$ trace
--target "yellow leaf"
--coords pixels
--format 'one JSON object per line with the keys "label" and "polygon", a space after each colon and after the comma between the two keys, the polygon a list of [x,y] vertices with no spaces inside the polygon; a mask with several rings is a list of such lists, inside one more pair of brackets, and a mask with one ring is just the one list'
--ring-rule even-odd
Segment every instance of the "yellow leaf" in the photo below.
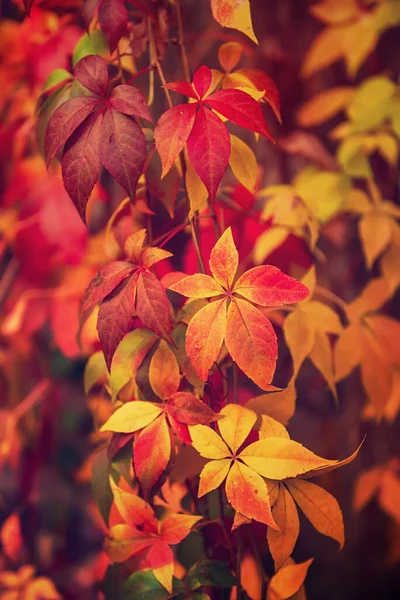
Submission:
{"label": "yellow leaf", "polygon": [[351,321],[358,321],[359,317],[367,313],[376,311],[389,300],[393,292],[383,278],[374,278],[367,283],[359,297],[349,304],[347,310],[347,314]]}
{"label": "yellow leaf", "polygon": [[337,157],[339,162],[346,174],[354,178],[370,178],[372,175],[372,171],[363,146],[363,139],[357,135],[353,135],[344,140],[340,145],[337,152]]}
{"label": "yellow leaf", "polygon": [[376,210],[371,210],[363,216],[359,222],[359,232],[366,263],[368,269],[371,269],[376,259],[385,249],[389,244],[392,238],[393,230],[393,220],[380,211]]}
{"label": "yellow leaf", "polygon": [[283,328],[285,339],[291,354],[293,363],[293,378],[296,377],[302,364],[311,351],[315,343],[315,328],[306,314],[300,310],[296,310],[289,314],[285,320]]}
{"label": "yellow leaf", "polygon": [[106,378],[108,373],[103,353],[102,351],[98,351],[91,356],[87,362],[85,367],[84,376],[84,388],[85,394],[88,394],[92,387],[102,378]]}
{"label": "yellow leaf", "polygon": [[162,411],[161,404],[159,406],[150,402],[135,400],[126,403],[118,409],[112,415],[101,428],[100,431],[110,431],[124,433],[133,433],[149,425]]}
{"label": "yellow leaf", "polygon": [[356,0],[324,0],[316,4],[311,6],[310,11],[315,17],[326,23],[339,23],[357,18],[360,12],[360,6]]}
{"label": "yellow leaf", "polygon": [[342,333],[336,342],[333,355],[334,357],[334,366],[335,380],[336,382],[340,381],[349,375],[358,364],[360,364],[362,355],[362,332],[359,323],[349,325]]}
{"label": "yellow leaf", "polygon": [[218,426],[221,435],[234,454],[243,443],[248,436],[257,419],[257,415],[251,410],[240,405],[230,404],[222,409],[220,414],[225,417],[219,421]]}
{"label": "yellow leaf", "polygon": [[267,591],[267,600],[286,600],[291,597],[300,589],[304,582],[309,568],[313,561],[313,559],[306,561],[307,562],[282,567],[271,579]]}
{"label": "yellow leaf", "polygon": [[336,312],[330,307],[318,301],[311,300],[302,304],[299,310],[306,314],[309,321],[315,328],[327,333],[331,333],[339,335],[343,329],[341,322]]}
{"label": "yellow leaf", "polygon": [[167,399],[178,390],[180,382],[179,366],[175,355],[164,340],[160,340],[159,344],[151,359],[149,369],[149,381],[152,388],[156,395],[162,399]]}
{"label": "yellow leaf", "polygon": [[254,262],[257,265],[262,264],[269,255],[280,246],[281,246],[288,236],[288,230],[280,227],[271,227],[260,235],[255,242],[253,250]]}
{"label": "yellow leaf", "polygon": [[325,90],[313,96],[307,101],[302,106],[297,113],[297,121],[300,126],[308,128],[322,123],[336,114],[347,106],[354,94],[354,88],[349,86],[344,86]]}
{"label": "yellow leaf", "polygon": [[209,427],[204,425],[189,426],[189,429],[193,446],[199,453],[199,454],[205,458],[214,459],[230,458],[231,454],[228,447],[219,435]]}
{"label": "yellow leaf", "polygon": [[289,490],[296,502],[312,525],[321,533],[332,538],[338,542],[341,549],[344,544],[344,528],[342,512],[336,499],[324,489],[312,483],[302,480],[292,480],[288,482]]}
{"label": "yellow leaf", "polygon": [[280,437],[288,439],[290,437],[285,427],[280,422],[265,414],[261,415],[261,424],[258,430],[259,439],[265,439],[271,437]]}
{"label": "yellow leaf", "polygon": [[359,475],[354,489],[353,504],[354,510],[358,511],[360,510],[369,503],[379,490],[385,470],[385,468],[381,466],[364,471]]}
{"label": "yellow leaf", "polygon": [[231,152],[229,162],[231,168],[238,181],[251,192],[254,192],[257,184],[258,174],[258,167],[256,158],[253,152],[249,146],[239,138],[233,135],[230,135],[231,143]]}
{"label": "yellow leaf", "polygon": [[383,352],[374,336],[367,327],[363,327],[363,338],[361,368],[361,374],[362,382],[371,402],[378,420],[382,417],[386,404],[390,397],[392,388],[393,378],[393,372],[390,364],[383,355]]}
{"label": "yellow leaf", "polygon": [[320,372],[327,382],[336,401],[338,401],[333,370],[333,359],[331,345],[328,336],[324,333],[316,329],[315,334],[315,342],[309,356],[314,365]]}
{"label": "yellow leaf", "polygon": [[348,117],[352,120],[355,132],[364,132],[375,128],[382,123],[386,117],[389,110],[390,104],[396,90],[396,85],[389,79],[383,75],[379,75],[368,79],[359,86],[354,95],[347,108]]}
{"label": "yellow leaf", "polygon": [[400,322],[385,315],[379,314],[364,317],[364,322],[370,330],[379,346],[381,350],[381,356],[389,363],[395,366],[400,366],[400,347],[399,343],[400,335]]}
{"label": "yellow leaf", "polygon": [[316,285],[316,272],[315,265],[312,265],[302,278],[302,283],[309,289],[310,295],[310,299],[314,293]]}
{"label": "yellow leaf", "polygon": [[270,479],[279,480],[294,477],[314,469],[337,464],[338,461],[325,459],[316,455],[306,448],[297,442],[283,438],[267,438],[253,443],[248,446],[241,452],[239,456],[249,467],[253,469],[263,477]]}
{"label": "yellow leaf", "polygon": [[169,593],[172,593],[172,584],[174,569],[174,563],[172,562],[161,567],[155,568],[152,571],[156,579],[167,589]]}
{"label": "yellow leaf", "polygon": [[268,415],[274,419],[285,425],[293,415],[295,410],[296,392],[294,385],[292,384],[282,391],[269,393],[260,395],[252,399],[246,403],[246,407],[252,410],[259,415]]}
{"label": "yellow leaf", "polygon": [[345,201],[350,190],[350,181],[348,177],[342,173],[337,173],[326,171],[319,171],[312,167],[308,167],[302,171],[297,175],[294,183],[297,194],[301,197],[312,212],[321,222],[325,222],[333,216],[340,208]]}
{"label": "yellow leaf", "polygon": [[374,17],[374,24],[378,31],[384,31],[385,29],[393,27],[400,24],[400,14],[399,5],[397,0],[389,0],[379,5],[376,9]]}
{"label": "yellow leaf", "polygon": [[342,210],[346,212],[350,212],[358,214],[364,214],[370,211],[372,207],[371,201],[370,200],[366,193],[359,189],[355,188],[351,189],[347,198],[342,206]]}
{"label": "yellow leaf", "polygon": [[253,29],[251,18],[250,4],[249,0],[211,0],[211,7],[214,19],[222,26],[236,29],[246,35],[257,44],[258,42]]}
{"label": "yellow leaf", "polygon": [[189,161],[186,161],[186,169],[185,182],[190,204],[190,209],[189,218],[193,218],[194,214],[198,211],[202,210],[207,204],[208,194],[207,189],[197,174]]}
{"label": "yellow leaf", "polygon": [[292,553],[298,537],[300,526],[297,508],[292,497],[284,485],[280,485],[278,498],[272,509],[272,513],[280,531],[269,528],[267,530],[267,539],[270,551],[274,560],[275,566],[275,570],[278,571],[286,560]]}
{"label": "yellow leaf", "polygon": [[213,460],[205,465],[200,475],[200,479],[198,493],[199,498],[219,487],[227,476],[231,465],[231,459],[224,458],[224,459]]}
{"label": "yellow leaf", "polygon": [[354,23],[349,25],[342,30],[342,44],[348,75],[351,79],[355,76],[360,66],[368,56],[374,49],[379,39],[379,35],[376,30],[372,16],[365,16]]}
{"label": "yellow leaf", "polygon": [[308,77],[317,71],[321,69],[329,66],[338,60],[343,56],[343,36],[346,28],[342,26],[325,27],[313,40],[310,46],[306,52],[301,71],[302,77]]}

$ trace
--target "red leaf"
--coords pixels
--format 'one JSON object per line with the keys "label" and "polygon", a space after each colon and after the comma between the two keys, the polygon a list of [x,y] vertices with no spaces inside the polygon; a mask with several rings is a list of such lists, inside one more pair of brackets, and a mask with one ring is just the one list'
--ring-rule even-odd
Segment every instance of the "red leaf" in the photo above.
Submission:
{"label": "red leaf", "polygon": [[117,287],[120,282],[131,274],[133,269],[131,264],[123,261],[113,261],[102,268],[91,282],[87,290],[82,308],[82,313],[88,310],[96,304],[100,302]]}
{"label": "red leaf", "polygon": [[146,155],[146,143],[144,135],[138,124],[132,119],[113,109],[108,109],[104,115],[99,149],[101,162],[107,170],[118,182],[125,189],[132,201],[134,200],[137,183],[142,173]]}
{"label": "red leaf", "polygon": [[235,284],[234,291],[250,301],[263,306],[280,306],[287,304],[298,302],[305,299],[309,294],[309,290],[305,285],[281,272],[277,267],[267,265],[253,268],[243,274]]}
{"label": "red leaf", "polygon": [[197,93],[193,88],[192,84],[185,81],[179,81],[175,82],[171,82],[164,85],[165,88],[190,97],[196,100],[200,99],[199,98]]}
{"label": "red leaf", "polygon": [[196,91],[201,99],[205,96],[209,89],[211,85],[212,79],[212,73],[209,67],[205,66],[201,66],[193,75],[193,86]]}
{"label": "red leaf", "polygon": [[102,30],[105,35],[111,52],[115,50],[121,37],[126,34],[128,18],[128,13],[123,0],[103,0],[99,7],[98,14],[99,23]]}
{"label": "red leaf", "polygon": [[228,310],[225,343],[232,358],[247,376],[251,378],[261,389],[267,389],[272,380],[275,370],[277,355],[277,342],[275,333],[270,322],[258,309],[248,302],[237,298],[233,298]]}
{"label": "red leaf", "polygon": [[259,91],[265,91],[264,98],[270,105],[279,121],[281,121],[279,91],[273,79],[262,70],[254,68],[243,68],[236,71],[235,73],[243,75],[248,78]]}
{"label": "red leaf", "polygon": [[158,121],[154,132],[155,144],[161,159],[162,167],[162,178],[166,175],[172,166],[175,160],[185,145],[192,130],[195,119],[196,111],[196,104],[182,104],[174,107],[165,112]]}
{"label": "red leaf", "polygon": [[133,455],[134,459],[134,467],[135,473],[138,478],[144,494],[145,499],[158,482],[162,474],[166,469],[171,456],[171,443],[169,431],[164,414],[158,417],[149,425],[141,431],[135,442]]}
{"label": "red leaf", "polygon": [[100,171],[101,164],[98,156],[101,127],[102,118],[97,114],[93,114],[88,117],[74,132],[68,140],[66,144],[61,162],[63,180],[65,188],[76,207],[84,223],[86,223],[86,206],[92,191],[97,181]]}
{"label": "red leaf", "polygon": [[103,301],[100,307],[98,316],[97,329],[107,367],[110,372],[111,369],[112,359],[116,349],[126,334],[130,331],[134,309],[135,277],[123,285],[122,289],[118,288]]}
{"label": "red leaf", "polygon": [[101,0],[85,0],[82,9],[82,13],[83,19],[87,29],[89,29],[90,24],[94,17],[99,4],[100,4]]}
{"label": "red leaf", "polygon": [[92,97],[79,97],[68,100],[55,110],[48,123],[45,136],[45,150],[47,166],[52,161],[57,152],[65,143],[75,130],[90,114],[94,112],[99,105],[99,100]]}
{"label": "red leaf", "polygon": [[219,416],[202,401],[189,393],[183,392],[177,392],[172,394],[167,405],[167,412],[174,418],[181,423],[188,425],[206,424],[218,420]]}
{"label": "red leaf", "polygon": [[26,14],[29,16],[30,14],[31,9],[35,1],[36,0],[23,0],[23,3]]}
{"label": "red leaf", "polygon": [[102,57],[98,55],[88,55],[79,60],[74,69],[74,73],[77,80],[86,88],[98,95],[103,96],[107,96],[109,80],[107,65]]}
{"label": "red leaf", "polygon": [[273,139],[258,102],[245,92],[235,89],[227,89],[214,92],[206,101],[208,105],[233,123],[242,127],[263,135],[272,141]]}
{"label": "red leaf", "polygon": [[214,114],[208,109],[201,105],[195,117],[193,128],[187,141],[187,147],[190,160],[196,172],[206,187],[210,197],[210,201],[214,201],[219,184],[228,166],[230,151],[230,136],[223,122]]}
{"label": "red leaf", "polygon": [[169,334],[172,327],[171,310],[169,302],[164,288],[158,279],[151,273],[143,270],[139,275],[137,283],[136,308],[137,315],[141,320],[143,325],[173,345],[175,345]]}
{"label": "red leaf", "polygon": [[127,115],[139,117],[151,122],[153,121],[151,114],[142,93],[136,88],[129,85],[120,85],[113,89],[110,98],[110,102],[111,106],[120,112]]}
{"label": "red leaf", "polygon": [[200,379],[203,381],[207,380],[209,370],[217,359],[225,336],[226,322],[226,299],[212,302],[199,310],[191,320],[188,327],[186,337],[186,350],[189,358]]}

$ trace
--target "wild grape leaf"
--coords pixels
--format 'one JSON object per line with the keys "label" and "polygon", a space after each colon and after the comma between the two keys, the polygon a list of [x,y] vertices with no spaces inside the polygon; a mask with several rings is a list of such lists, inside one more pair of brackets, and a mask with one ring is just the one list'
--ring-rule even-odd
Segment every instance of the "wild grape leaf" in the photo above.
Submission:
{"label": "wild grape leaf", "polygon": [[175,355],[163,339],[161,340],[157,348],[150,361],[149,374],[149,382],[153,390],[158,397],[165,400],[178,390],[180,379],[179,366]]}
{"label": "wild grape leaf", "polygon": [[305,285],[284,274],[277,267],[265,266],[257,267],[246,272],[234,283],[239,260],[230,227],[228,228],[217,242],[211,253],[209,264],[213,277],[202,274],[187,276],[170,286],[170,289],[192,298],[203,298],[216,297],[217,299],[202,307],[189,322],[186,337],[186,346],[187,354],[201,380],[206,381],[210,369],[217,360],[224,338],[229,352],[234,360],[248,377],[263,389],[267,389],[274,375],[277,353],[276,337],[270,321],[251,302],[264,306],[277,306],[305,299],[309,293]]}
{"label": "wild grape leaf", "polygon": [[143,248],[146,231],[141,230],[128,238],[126,246],[128,255],[132,262],[118,261],[112,262],[100,270],[89,286],[83,305],[83,310],[85,314],[96,304],[101,302],[97,327],[108,370],[110,371],[112,359],[117,347],[125,335],[131,329],[132,318],[135,314],[139,317],[144,325],[158,335],[173,344],[169,334],[172,326],[170,305],[163,286],[159,281],[148,269],[158,261],[167,258],[172,255],[162,249],[154,248]]}
{"label": "wild grape leaf", "polygon": [[278,571],[292,553],[296,543],[299,534],[300,526],[299,518],[295,502],[285,486],[281,484],[279,487],[279,492],[278,497],[272,508],[272,514],[280,530],[268,528],[267,533],[267,538],[270,551],[274,560],[275,570]]}
{"label": "wild grape leaf", "polygon": [[187,95],[196,101],[192,103],[175,106],[164,113],[158,122],[155,131],[155,142],[163,167],[163,176],[167,173],[186,142],[190,162],[207,189],[211,201],[214,201],[219,184],[228,166],[230,151],[230,138],[224,123],[211,109],[216,111],[236,124],[266,136],[267,138],[272,139],[260,107],[256,100],[241,90],[229,89],[222,90],[209,94],[212,78],[211,70],[203,65],[194,73],[192,86],[186,82],[173,82],[166,85],[168,89]]}
{"label": "wild grape leaf", "polygon": [[145,498],[147,498],[151,490],[156,486],[167,467],[171,457],[171,440],[168,426],[164,415],[160,415],[150,424],[140,432],[134,443],[133,461],[135,473],[140,483]]}
{"label": "wild grape leaf", "polygon": [[115,50],[121,37],[126,34],[128,19],[128,12],[125,6],[124,0],[101,0],[98,10],[98,17],[100,26],[107,40],[111,53]]}
{"label": "wild grape leaf", "polygon": [[48,165],[63,145],[63,155],[61,160],[64,184],[81,217],[85,221],[86,206],[99,174],[101,163],[124,188],[133,202],[138,181],[143,170],[146,154],[146,144],[143,131],[132,117],[141,117],[151,121],[151,116],[140,91],[128,85],[117,86],[110,92],[108,69],[104,59],[98,55],[87,55],[75,65],[74,74],[79,83],[96,96],[84,96],[68,100],[59,106],[48,121],[45,138],[45,152]]}
{"label": "wild grape leaf", "polygon": [[295,564],[289,564],[282,567],[270,580],[267,591],[267,600],[286,600],[294,596],[299,591],[305,580],[308,570],[314,559],[311,559],[303,563]]}
{"label": "wild grape leaf", "polygon": [[214,19],[222,26],[236,29],[247,35],[250,39],[256,43],[258,43],[253,29],[251,17],[250,4],[249,0],[211,0],[211,6]]}

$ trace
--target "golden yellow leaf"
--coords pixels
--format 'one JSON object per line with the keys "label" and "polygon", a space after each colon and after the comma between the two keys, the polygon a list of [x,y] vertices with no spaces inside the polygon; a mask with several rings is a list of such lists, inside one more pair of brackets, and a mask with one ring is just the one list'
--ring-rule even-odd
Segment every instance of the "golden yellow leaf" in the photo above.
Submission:
{"label": "golden yellow leaf", "polygon": [[310,295],[310,299],[313,295],[315,290],[316,284],[316,272],[315,265],[312,265],[302,278],[302,283],[309,289]]}
{"label": "golden yellow leaf", "polygon": [[219,435],[209,427],[204,425],[197,425],[193,426],[189,426],[190,433],[193,445],[203,458],[216,459],[230,458],[231,454],[228,447]]}
{"label": "golden yellow leaf", "polygon": [[288,386],[288,387],[281,391],[264,394],[257,396],[246,403],[246,407],[252,410],[259,415],[267,415],[278,421],[284,425],[288,423],[289,419],[293,416],[295,410],[296,396],[296,391],[293,383]]}
{"label": "golden yellow leaf", "polygon": [[99,351],[92,354],[86,364],[84,374],[84,388],[85,394],[88,394],[92,387],[101,379],[107,377],[107,368],[105,362],[104,356],[102,351]]}
{"label": "golden yellow leaf", "polygon": [[277,501],[273,504],[272,513],[276,522],[280,529],[280,531],[269,528],[267,530],[267,539],[270,551],[274,560],[275,566],[275,570],[278,571],[286,560],[292,553],[299,534],[300,526],[297,508],[290,493],[288,491],[284,484],[279,485],[279,493]]}
{"label": "golden yellow leaf", "polygon": [[225,479],[229,471],[231,464],[231,459],[224,458],[224,459],[213,460],[206,464],[201,472],[198,493],[199,498],[219,487]]}
{"label": "golden yellow leaf", "polygon": [[312,300],[305,302],[301,305],[300,310],[307,315],[307,317],[314,327],[326,333],[341,334],[343,327],[337,313],[329,306],[318,301]]}
{"label": "golden yellow leaf", "polygon": [[376,418],[379,420],[382,416],[386,405],[391,395],[393,379],[393,372],[390,364],[383,355],[382,350],[373,335],[366,326],[363,329],[363,338],[361,368],[361,376],[363,385],[367,393],[375,411]]}
{"label": "golden yellow leaf", "polygon": [[258,174],[258,167],[256,158],[253,152],[249,146],[239,138],[233,135],[230,135],[231,143],[231,153],[229,159],[230,166],[235,176],[239,182],[250,191],[254,192],[257,184]]}
{"label": "golden yellow leaf", "polygon": [[303,127],[311,127],[322,123],[336,114],[347,106],[354,94],[354,88],[349,86],[345,86],[328,89],[316,94],[304,103],[297,113],[297,122]]}
{"label": "golden yellow leaf", "polygon": [[288,439],[290,437],[285,427],[280,422],[265,414],[261,415],[261,424],[258,430],[259,439],[265,439],[269,437],[282,437]]}
{"label": "golden yellow leaf", "polygon": [[284,242],[288,236],[288,230],[278,226],[276,227],[271,227],[260,235],[255,242],[253,251],[254,263],[257,265],[262,264],[268,256]]}
{"label": "golden yellow leaf", "polygon": [[379,31],[383,31],[388,28],[396,26],[400,23],[400,12],[398,2],[397,0],[388,0],[383,3],[379,4],[375,11],[374,20],[375,26]]}
{"label": "golden yellow leaf", "polygon": [[309,356],[314,365],[320,372],[323,376],[328,384],[331,391],[336,401],[338,401],[334,375],[333,372],[333,359],[331,345],[328,336],[323,332],[316,330],[315,333],[315,342]]}
{"label": "golden yellow leaf", "polygon": [[331,218],[341,207],[346,200],[350,189],[350,181],[348,177],[342,173],[326,171],[320,171],[314,167],[307,167],[298,174],[295,179],[294,184],[297,194],[303,199],[305,203],[319,221],[324,222]]}
{"label": "golden yellow leaf", "polygon": [[211,7],[214,19],[222,26],[236,29],[246,35],[257,44],[258,42],[254,32],[251,17],[250,4],[249,0],[211,0]]}
{"label": "golden yellow leaf", "polygon": [[354,178],[370,178],[372,175],[372,171],[363,146],[363,138],[358,135],[352,135],[342,141],[337,152],[337,158],[339,162],[346,174]]}
{"label": "golden yellow leaf", "polygon": [[306,52],[301,71],[302,77],[308,77],[320,69],[325,68],[329,66],[341,58],[343,54],[342,44],[344,32],[346,28],[342,26],[325,27],[313,40],[310,46]]}
{"label": "golden yellow leaf", "polygon": [[310,353],[315,343],[315,328],[306,314],[300,310],[296,310],[289,314],[285,320],[283,328],[285,339],[291,354],[293,363],[293,378],[296,377],[303,362]]}
{"label": "golden yellow leaf", "polygon": [[392,223],[392,219],[380,211],[376,210],[371,210],[363,216],[359,222],[359,233],[366,262],[367,268],[371,269],[376,259],[385,249],[389,244],[392,238],[393,230]]}
{"label": "golden yellow leaf", "polygon": [[388,316],[379,314],[364,317],[364,322],[370,330],[382,351],[382,358],[386,359],[387,362],[395,366],[400,366],[400,347],[399,343],[400,335],[400,322]]}
{"label": "golden yellow leaf", "polygon": [[179,389],[180,379],[179,366],[175,355],[164,340],[160,340],[159,344],[151,359],[149,369],[149,382],[153,390],[158,397],[162,399],[166,399]]}
{"label": "golden yellow leaf", "polygon": [[347,68],[348,77],[353,78],[361,65],[368,56],[374,49],[379,39],[379,35],[375,26],[373,16],[365,16],[344,28],[342,34],[342,42],[343,52]]}
{"label": "golden yellow leaf", "polygon": [[356,18],[360,12],[360,6],[356,0],[322,0],[322,1],[310,7],[310,13],[325,23],[340,23],[344,21],[348,21]]}
{"label": "golden yellow leaf", "polygon": [[110,431],[124,433],[129,433],[137,431],[150,424],[162,411],[162,405],[157,406],[156,404],[144,401],[135,400],[126,403],[118,409],[112,415],[101,428],[100,431]]}
{"label": "golden yellow leaf", "polygon": [[364,132],[375,128],[382,123],[387,115],[390,105],[392,99],[396,90],[396,85],[388,78],[382,75],[367,78],[357,89],[347,108],[347,114],[352,121],[355,132]]}
{"label": "golden yellow leaf", "polygon": [[186,161],[186,167],[185,182],[190,204],[190,209],[189,218],[192,218],[196,212],[203,209],[207,205],[208,193],[205,186],[191,165],[190,161]]}
{"label": "golden yellow leaf", "polygon": [[362,355],[362,334],[361,327],[358,323],[354,323],[345,328],[335,344],[333,355],[334,359],[334,366],[335,380],[336,382],[340,381],[349,375],[358,364],[360,364]]}
{"label": "golden yellow leaf", "polygon": [[359,297],[349,304],[347,308],[347,313],[351,321],[358,321],[359,317],[367,313],[376,311],[389,300],[394,291],[390,289],[386,281],[382,278],[374,278],[367,283]]}
{"label": "golden yellow leaf", "polygon": [[344,544],[344,528],[342,512],[336,499],[324,489],[308,481],[300,480],[295,479],[288,482],[289,491],[304,514],[314,527],[321,533],[332,538],[339,542],[341,549]]}
{"label": "golden yellow leaf", "polygon": [[222,409],[220,414],[225,417],[218,422],[218,427],[223,438],[234,454],[243,443],[248,436],[257,419],[256,413],[251,410],[240,405],[230,404]]}
{"label": "golden yellow leaf", "polygon": [[350,212],[358,214],[364,214],[370,211],[372,207],[371,201],[366,193],[359,189],[354,188],[350,190],[347,198],[342,206],[342,210],[346,212]]}
{"label": "golden yellow leaf", "polygon": [[311,559],[303,563],[295,564],[290,564],[281,568],[270,580],[267,592],[267,600],[286,600],[294,595],[302,586],[306,577],[308,570],[314,559]]}
{"label": "golden yellow leaf", "polygon": [[377,493],[381,485],[383,475],[386,467],[378,466],[363,472],[358,476],[354,490],[353,503],[354,510],[358,511],[368,504]]}

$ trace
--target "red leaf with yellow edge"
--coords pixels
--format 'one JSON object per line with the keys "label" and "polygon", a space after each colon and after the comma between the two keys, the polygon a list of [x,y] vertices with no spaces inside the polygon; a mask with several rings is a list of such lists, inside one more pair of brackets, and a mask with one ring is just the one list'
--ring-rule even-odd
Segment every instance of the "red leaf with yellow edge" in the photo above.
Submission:
{"label": "red leaf with yellow edge", "polygon": [[111,528],[108,536],[105,541],[104,548],[112,562],[124,562],[133,555],[137,554],[150,546],[154,543],[154,538],[147,533],[138,530],[126,524],[118,524]]}
{"label": "red leaf with yellow edge", "polygon": [[234,291],[238,293],[248,300],[262,306],[280,306],[301,301],[308,297],[309,291],[305,285],[293,278],[285,274],[276,267],[267,265],[253,268],[243,274],[235,284]]}
{"label": "red leaf with yellow edge", "polygon": [[172,514],[163,519],[160,524],[160,538],[166,543],[170,545],[178,544],[181,541],[189,534],[192,527],[203,517],[177,514]]}
{"label": "red leaf with yellow edge", "polygon": [[273,138],[266,122],[259,103],[247,93],[238,89],[224,89],[216,92],[207,98],[206,103],[213,109],[235,124],[249,130],[263,135],[273,142]]}
{"label": "red leaf with yellow edge", "polygon": [[143,170],[146,154],[146,142],[142,130],[136,122],[131,118],[110,107],[105,113],[103,117],[102,128],[102,134],[99,147],[99,153],[101,162],[107,170],[125,190],[133,202],[135,196],[136,187]]}
{"label": "red leaf with yellow edge", "polygon": [[215,200],[216,194],[220,183],[229,163],[230,147],[230,137],[227,129],[223,122],[209,109],[201,105],[196,114],[192,130],[187,140],[187,148],[190,162],[207,189],[211,203]]}
{"label": "red leaf with yellow edge", "polygon": [[206,381],[208,376],[209,371],[213,364],[217,360],[225,336],[226,324],[226,300],[212,302],[199,310],[191,320],[188,327],[186,337],[186,348],[187,354],[195,370],[201,381]]}
{"label": "red leaf with yellow edge", "polygon": [[77,80],[86,88],[92,92],[100,96],[107,96],[109,80],[107,65],[103,58],[98,55],[88,55],[79,60],[74,69],[74,74]]}
{"label": "red leaf with yellow edge", "polygon": [[193,298],[206,298],[218,296],[224,294],[224,290],[214,278],[204,274],[195,274],[183,278],[169,287],[169,289],[188,297]]}
{"label": "red leaf with yellow edge", "polygon": [[337,464],[338,461],[325,459],[316,455],[299,443],[289,439],[279,437],[275,438],[267,438],[253,443],[248,446],[241,452],[240,457],[248,466],[264,477],[269,479],[280,480],[297,476],[313,469]]}
{"label": "red leaf with yellow edge", "polygon": [[171,168],[180,152],[181,152],[192,130],[194,124],[196,113],[196,104],[180,104],[166,111],[160,118],[154,131],[154,136],[156,148],[160,156],[162,165],[162,173],[161,178],[165,176]]}
{"label": "red leaf with yellow edge", "polygon": [[231,229],[229,226],[219,239],[212,250],[210,256],[209,264],[212,275],[217,282],[227,290],[231,288],[238,267],[239,257],[233,238]]}
{"label": "red leaf with yellow edge", "polygon": [[151,359],[149,369],[149,381],[152,388],[156,395],[162,399],[167,399],[179,389],[180,379],[179,366],[175,355],[170,349],[164,340],[161,340]]}
{"label": "red leaf with yellow edge", "polygon": [[181,423],[188,425],[207,424],[222,418],[211,409],[201,400],[189,393],[185,392],[178,392],[173,394],[172,394],[167,405],[167,410],[168,414]]}
{"label": "red leaf with yellow edge", "polygon": [[266,485],[261,476],[257,474],[254,470],[239,462],[235,462],[229,472],[226,481],[226,494],[228,501],[234,509],[247,517],[266,524],[274,528],[278,528],[272,515],[268,492]]}
{"label": "red leaf with yellow edge", "polygon": [[99,310],[97,325],[97,329],[107,367],[110,372],[112,359],[119,344],[131,328],[134,310],[135,294],[136,276],[127,282],[127,283],[110,294],[106,298],[102,303]]}
{"label": "red leaf with yellow edge", "polygon": [[138,277],[136,297],[136,311],[138,316],[146,327],[173,345],[175,345],[169,335],[172,327],[171,310],[169,302],[164,288],[160,282],[152,273],[145,271],[141,271]]}
{"label": "red leaf with yellow edge", "polygon": [[222,459],[232,457],[228,447],[221,437],[212,429],[210,427],[203,425],[190,426],[189,429],[193,445],[200,455],[209,459]]}
{"label": "red leaf with yellow edge", "polygon": [[119,513],[125,522],[132,527],[147,525],[149,529],[156,528],[157,523],[152,508],[144,500],[134,493],[125,491],[119,488],[115,483],[112,477],[110,477],[110,483],[113,494],[115,504]]}
{"label": "red leaf with yellow edge", "polygon": [[219,421],[218,426],[221,436],[230,448],[233,453],[236,453],[248,436],[257,420],[257,416],[254,412],[239,405],[229,404],[222,409],[220,414],[224,417]]}
{"label": "red leaf with yellow edge", "polygon": [[270,322],[260,311],[248,302],[237,298],[233,298],[228,310],[226,325],[226,346],[232,358],[244,373],[263,389],[267,389],[272,380],[275,370],[278,349],[276,335]]}
{"label": "red leaf with yellow edge", "polygon": [[83,313],[88,310],[101,301],[117,287],[120,282],[131,274],[133,269],[132,265],[130,263],[122,261],[113,261],[102,268],[91,282],[87,290],[82,308]]}
{"label": "red leaf with yellow edge", "polygon": [[313,561],[313,558],[303,563],[292,564],[282,567],[270,580],[267,592],[267,600],[286,600],[292,597],[300,589],[304,582],[309,568]]}
{"label": "red leaf with yellow edge", "polygon": [[161,476],[167,467],[171,457],[171,441],[168,426],[164,415],[160,415],[151,423],[140,432],[134,444],[133,456],[135,473],[140,483],[145,498],[147,498],[150,492],[156,485],[159,481]]}
{"label": "red leaf with yellow edge", "polygon": [[209,67],[203,65],[197,69],[193,76],[193,86],[199,97],[201,99],[206,95],[210,88],[212,80],[212,73]]}
{"label": "red leaf with yellow edge", "polygon": [[287,481],[290,493],[307,518],[316,529],[321,533],[334,539],[340,544],[341,549],[344,544],[344,528],[342,512],[337,501],[332,495],[322,488],[310,482],[299,479]]}
{"label": "red leaf with yellow edge", "polygon": [[112,431],[120,433],[132,433],[145,427],[151,423],[162,411],[162,405],[138,400],[135,400],[124,404],[123,406],[116,410],[101,428],[101,431]]}
{"label": "red leaf with yellow edge", "polygon": [[213,460],[206,464],[202,470],[200,476],[198,495],[199,498],[219,487],[226,478],[231,467],[232,459],[222,458],[224,459]]}
{"label": "red leaf with yellow edge", "polygon": [[127,115],[142,118],[150,122],[154,122],[145,99],[140,90],[132,86],[123,84],[116,87],[112,90],[109,101],[111,106],[118,111]]}

